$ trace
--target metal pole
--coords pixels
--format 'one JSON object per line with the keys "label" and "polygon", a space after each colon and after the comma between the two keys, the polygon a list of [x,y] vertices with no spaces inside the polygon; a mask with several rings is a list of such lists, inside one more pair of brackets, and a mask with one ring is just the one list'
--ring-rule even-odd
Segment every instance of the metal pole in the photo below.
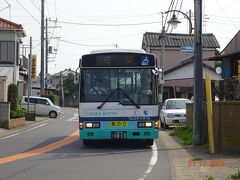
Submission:
{"label": "metal pole", "polygon": [[41,66],[40,81],[40,94],[43,95],[44,95],[44,0],[41,0]]}
{"label": "metal pole", "polygon": [[194,106],[193,137],[193,145],[195,146],[203,143],[203,139],[204,113],[204,107],[203,100],[204,102],[203,95],[203,72],[202,51],[202,0],[194,0],[194,5],[195,23],[194,38],[195,42],[194,49],[194,97]]}
{"label": "metal pole", "polygon": [[46,61],[45,69],[46,76],[48,73],[48,20],[46,17],[46,27],[44,28],[46,28],[45,32],[46,30],[45,35],[46,41],[46,45],[45,54],[46,52],[45,57],[45,63]]}
{"label": "metal pole", "polygon": [[28,64],[28,99],[27,112],[29,112],[29,106],[30,100],[29,96],[31,96],[31,91],[32,87],[31,83],[32,69],[31,71],[32,65],[32,37],[30,37],[30,50]]}
{"label": "metal pole", "polygon": [[62,105],[62,106],[63,108],[65,103],[64,100],[64,96],[63,83],[62,72],[60,72],[60,79],[61,91],[60,89],[61,93]]}
{"label": "metal pole", "polygon": [[[29,74],[28,79],[28,96],[31,96],[31,89],[32,89],[31,85],[32,87],[31,83],[32,69],[31,71],[32,65],[32,37],[30,37],[30,46],[29,61],[29,65],[27,66],[29,66],[28,70]],[[29,100],[29,97],[28,98]]]}

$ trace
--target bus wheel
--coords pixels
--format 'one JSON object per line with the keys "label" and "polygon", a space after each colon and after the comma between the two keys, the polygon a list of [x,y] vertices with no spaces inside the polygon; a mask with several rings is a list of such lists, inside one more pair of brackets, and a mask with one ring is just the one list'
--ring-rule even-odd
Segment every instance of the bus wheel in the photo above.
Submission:
{"label": "bus wheel", "polygon": [[90,145],[91,143],[91,141],[87,140],[83,140],[83,145],[86,146]]}
{"label": "bus wheel", "polygon": [[145,145],[148,146],[152,146],[154,142],[154,140],[152,139],[149,139],[145,140]]}

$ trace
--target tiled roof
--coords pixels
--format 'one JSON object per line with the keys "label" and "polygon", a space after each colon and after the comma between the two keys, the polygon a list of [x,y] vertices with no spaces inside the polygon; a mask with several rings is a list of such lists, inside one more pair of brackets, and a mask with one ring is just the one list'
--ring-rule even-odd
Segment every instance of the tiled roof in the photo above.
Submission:
{"label": "tiled roof", "polygon": [[19,30],[23,29],[22,25],[21,24],[17,24],[2,18],[0,18],[0,29],[6,29]]}
{"label": "tiled roof", "polygon": [[[179,47],[183,45],[194,45],[194,34],[174,34],[166,33],[165,44],[166,47]],[[142,48],[144,48],[149,46],[154,47],[161,47],[161,33],[150,32],[147,32],[143,34]],[[202,34],[203,40],[202,42],[204,48],[219,48],[220,46],[216,38],[213,34]]]}

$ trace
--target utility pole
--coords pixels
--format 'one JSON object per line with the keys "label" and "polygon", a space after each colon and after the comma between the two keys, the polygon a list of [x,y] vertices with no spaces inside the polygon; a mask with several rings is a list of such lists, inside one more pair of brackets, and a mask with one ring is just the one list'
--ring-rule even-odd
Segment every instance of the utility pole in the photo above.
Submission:
{"label": "utility pole", "polygon": [[44,95],[45,94],[44,89],[45,85],[44,78],[44,0],[41,0],[41,66],[40,81],[40,95]]}
{"label": "utility pole", "polygon": [[[163,11],[162,14],[162,26],[161,41],[161,50],[160,59],[160,63],[159,65],[163,72],[163,64],[165,53],[165,35],[166,37],[165,31],[165,27],[163,19],[164,19],[163,15]],[[161,107],[163,103],[163,84],[160,84],[160,90],[159,90],[160,92],[159,97],[161,101],[160,103]],[[164,72],[161,73],[164,74]]]}
{"label": "utility pole", "polygon": [[62,72],[60,72],[60,85],[61,99],[61,104],[63,108],[65,103],[64,100],[64,95],[63,82]]}
{"label": "utility pole", "polygon": [[45,40],[46,45],[45,54],[46,52],[45,57],[45,64],[46,62],[45,69],[46,76],[48,73],[48,19],[46,18],[45,36],[46,40],[45,38],[46,42]]}
{"label": "utility pole", "polygon": [[203,144],[204,140],[204,111],[203,82],[203,70],[202,49],[202,0],[194,0],[194,14],[195,18],[194,39],[195,44],[194,47],[194,95],[194,104],[193,102],[194,108],[193,129],[193,144],[194,146],[198,145]]}
{"label": "utility pole", "polygon": [[30,51],[29,55],[28,68],[28,102],[29,100],[29,96],[31,96],[31,89],[32,89],[31,85],[32,87],[31,83],[32,69],[32,37],[30,37]]}

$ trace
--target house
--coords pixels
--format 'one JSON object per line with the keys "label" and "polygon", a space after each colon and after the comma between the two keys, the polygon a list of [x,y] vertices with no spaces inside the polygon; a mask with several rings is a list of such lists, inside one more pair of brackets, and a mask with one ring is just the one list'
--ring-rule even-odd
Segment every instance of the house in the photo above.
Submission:
{"label": "house", "polygon": [[23,95],[26,91],[26,82],[25,82],[27,75],[26,68],[27,70],[27,58],[24,58],[20,57],[20,52],[19,54],[20,48],[21,38],[25,37],[27,35],[26,34],[21,24],[17,24],[12,22],[5,19],[0,18],[0,93],[0,102],[7,102],[7,97],[8,85],[12,83],[18,84],[20,88],[20,95]]}
{"label": "house", "polygon": [[[176,97],[189,98],[192,96],[193,92],[193,56],[194,38],[194,34],[174,34],[166,33],[165,40],[165,48],[163,62],[163,68],[165,79],[165,83],[163,89],[163,101],[167,98]],[[160,61],[162,44],[161,43],[162,34],[153,32],[146,32],[143,36],[142,47],[146,52],[154,54],[157,59],[157,63],[159,67]],[[219,49],[219,44],[216,38],[213,34],[203,34],[203,59],[214,56],[218,47]],[[216,81],[220,79],[219,75],[216,74],[214,70],[215,66],[215,61],[204,61],[204,72],[207,71],[211,73],[212,77],[215,77]]]}
{"label": "house", "polygon": [[208,58],[208,61],[218,61],[220,69],[219,68],[219,73],[220,73],[223,80],[220,84],[220,93],[222,97],[222,99],[229,100],[240,100],[240,31],[237,32],[237,33],[231,40],[219,55],[211,57]]}

